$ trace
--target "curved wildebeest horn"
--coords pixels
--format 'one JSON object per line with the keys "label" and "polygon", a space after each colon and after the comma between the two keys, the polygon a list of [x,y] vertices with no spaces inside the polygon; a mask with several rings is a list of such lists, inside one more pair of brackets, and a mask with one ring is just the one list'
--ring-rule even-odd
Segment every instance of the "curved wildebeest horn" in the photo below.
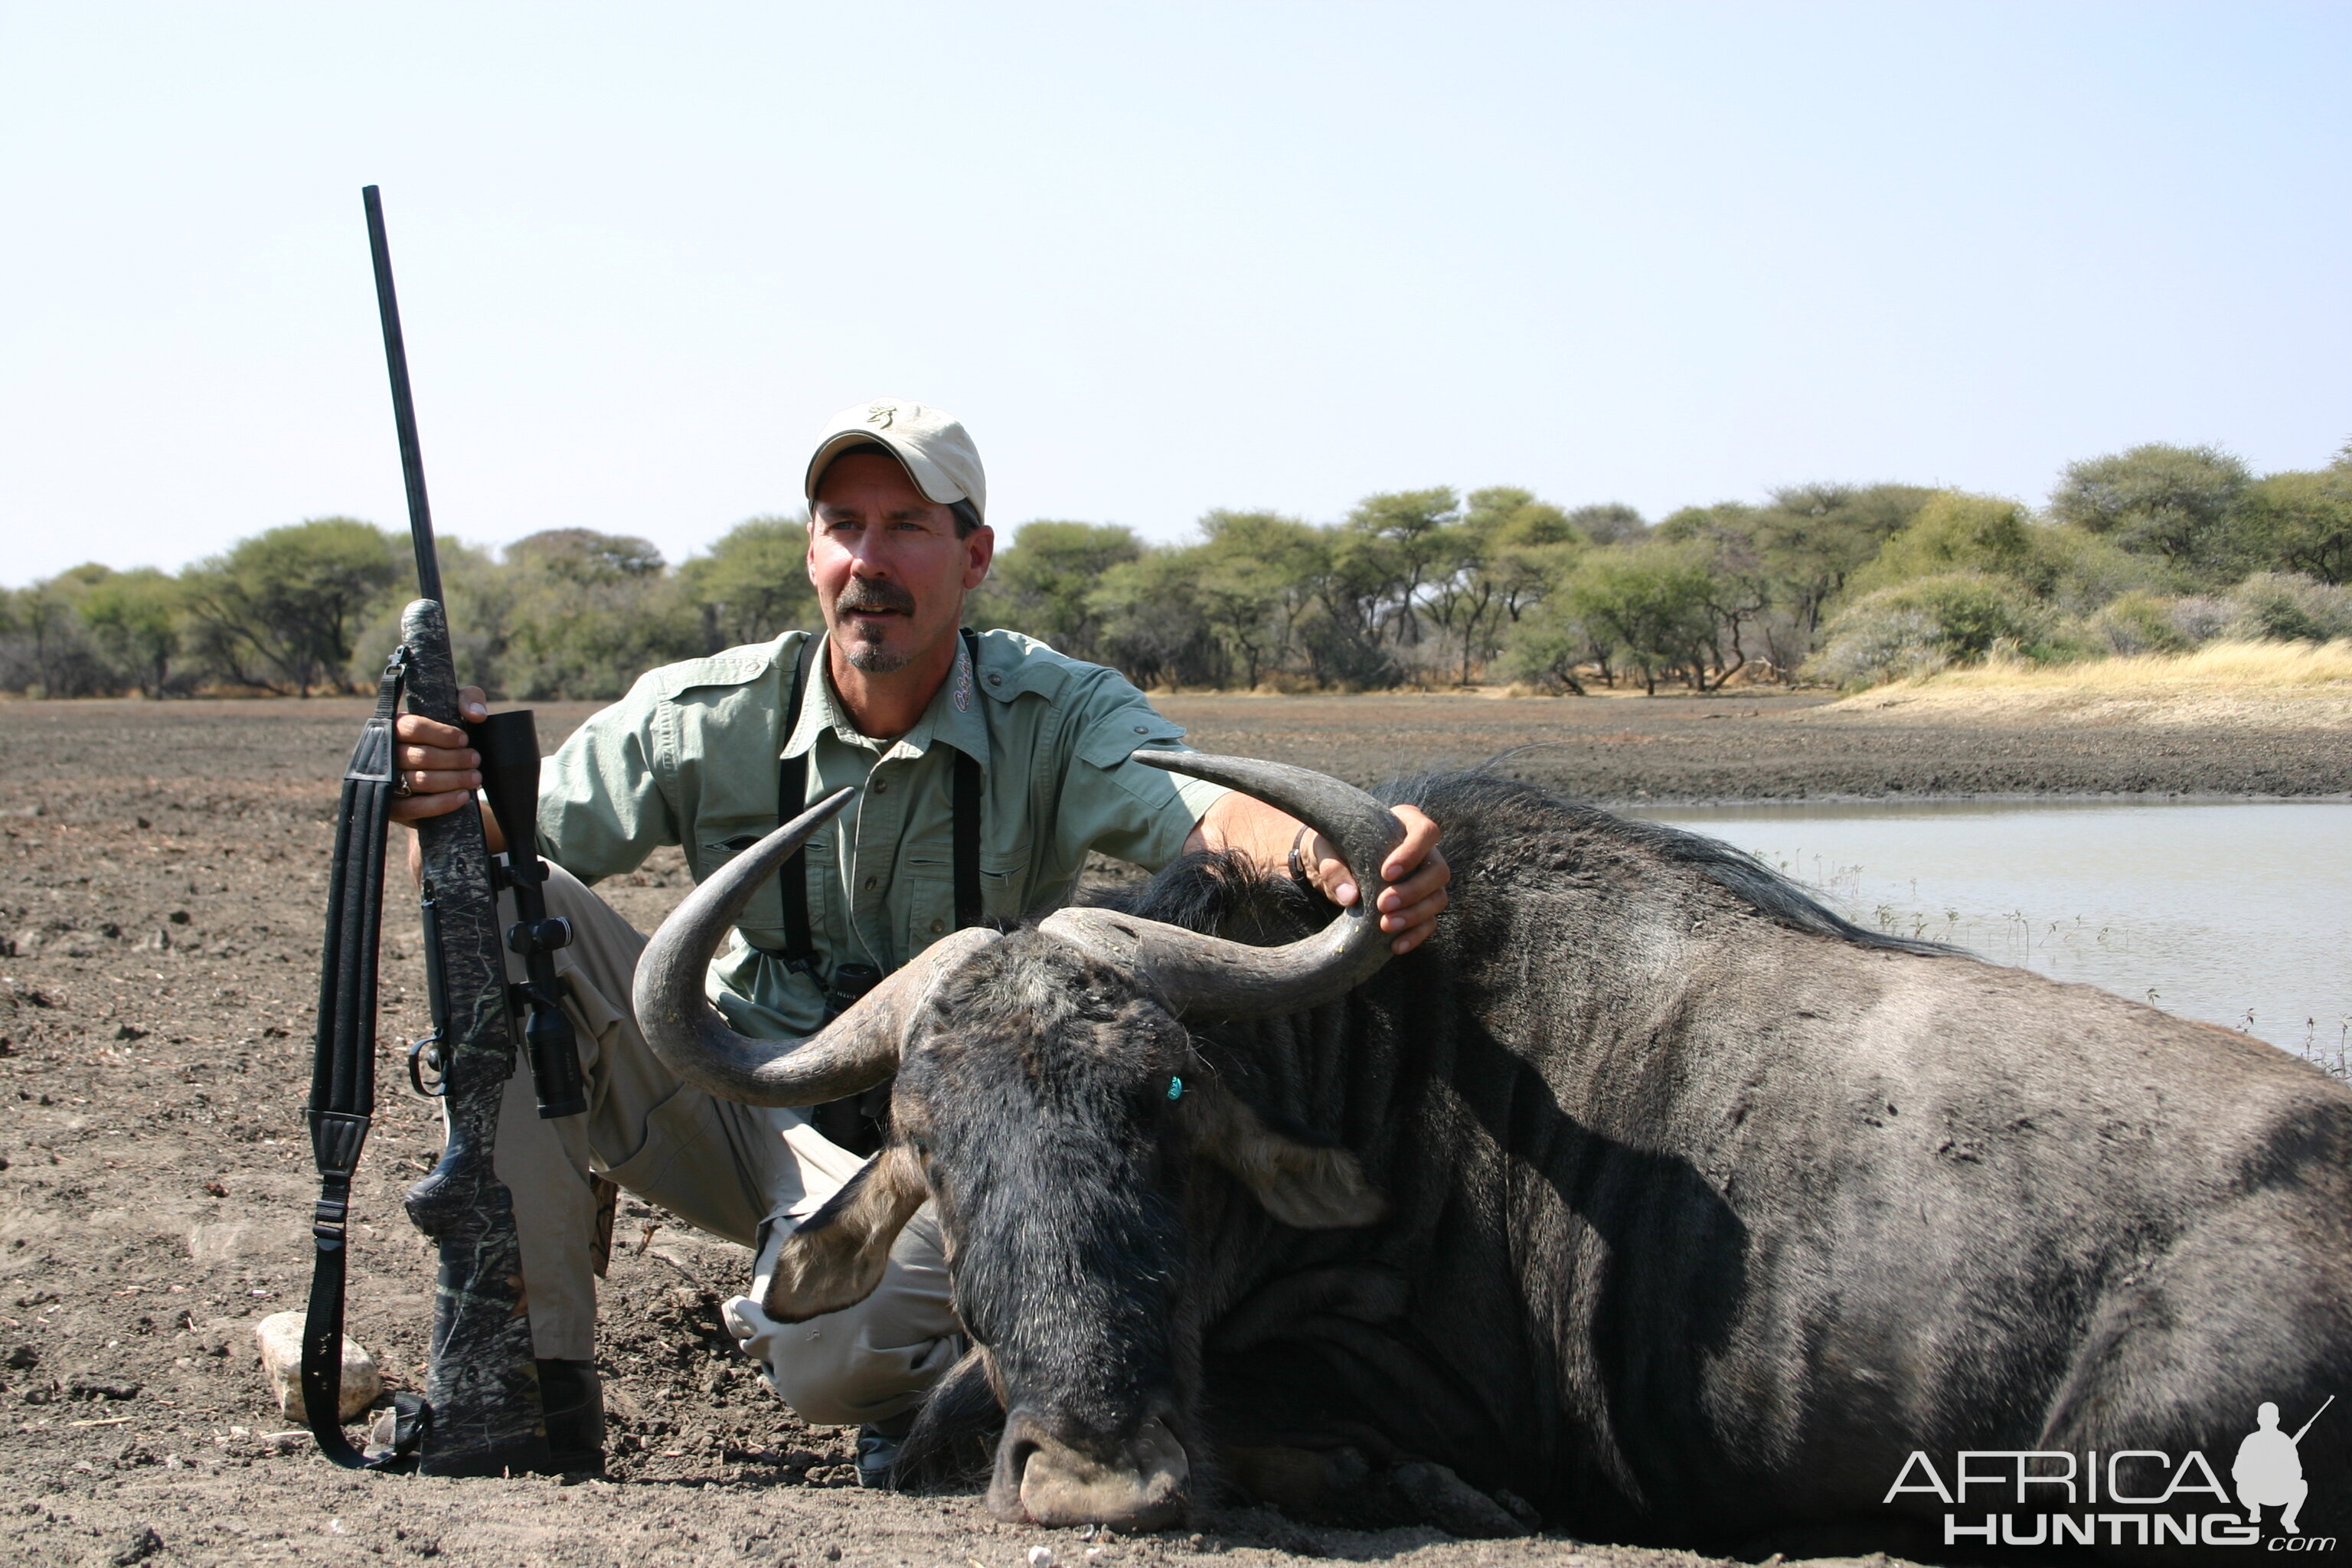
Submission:
{"label": "curved wildebeest horn", "polygon": [[1181,1016],[1194,1021],[1237,1021],[1299,1011],[1334,1000],[1370,975],[1389,956],[1390,935],[1381,931],[1374,900],[1382,885],[1380,868],[1404,835],[1400,820],[1370,795],[1321,773],[1267,761],[1139,749],[1130,761],[1227,785],[1284,810],[1312,826],[1337,846],[1360,890],[1358,899],[1315,935],[1274,949],[1248,945],[1107,910],[1069,908],[1046,918],[1040,928],[1136,976]]}
{"label": "curved wildebeest horn", "polygon": [[688,1083],[722,1099],[751,1105],[798,1106],[826,1102],[870,1089],[896,1072],[908,1024],[935,979],[998,934],[974,927],[933,944],[807,1040],[751,1038],[728,1028],[704,996],[706,971],[721,936],[757,887],[854,795],[854,789],[837,790],[730,861],[693,890],[661,925],[639,959],[633,991],[638,1027],[661,1060]]}

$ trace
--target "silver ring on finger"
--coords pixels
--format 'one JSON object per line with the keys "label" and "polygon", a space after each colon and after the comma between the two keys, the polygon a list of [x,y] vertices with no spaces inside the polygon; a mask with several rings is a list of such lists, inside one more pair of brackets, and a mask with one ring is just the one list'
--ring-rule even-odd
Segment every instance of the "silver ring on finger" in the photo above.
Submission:
{"label": "silver ring on finger", "polygon": [[412,796],[415,793],[409,782],[407,773],[402,772],[396,775],[396,782],[392,793],[395,798],[407,798]]}

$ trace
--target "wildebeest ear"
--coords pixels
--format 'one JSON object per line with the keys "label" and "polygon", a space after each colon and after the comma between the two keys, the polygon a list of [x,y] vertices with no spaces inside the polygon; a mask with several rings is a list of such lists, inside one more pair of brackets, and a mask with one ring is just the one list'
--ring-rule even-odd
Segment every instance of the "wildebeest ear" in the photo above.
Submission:
{"label": "wildebeest ear", "polygon": [[929,1188],[913,1156],[896,1143],[877,1155],[785,1240],[778,1255],[762,1307],[772,1318],[793,1323],[849,1307],[866,1299],[880,1284],[896,1237],[929,1195]]}
{"label": "wildebeest ear", "polygon": [[1310,1142],[1277,1131],[1239,1098],[1212,1083],[1187,1093],[1183,1103],[1197,1152],[1217,1162],[1250,1189],[1268,1213],[1281,1222],[1303,1229],[1343,1228],[1370,1225],[1386,1215],[1388,1201],[1369,1184],[1354,1153],[1341,1147]]}

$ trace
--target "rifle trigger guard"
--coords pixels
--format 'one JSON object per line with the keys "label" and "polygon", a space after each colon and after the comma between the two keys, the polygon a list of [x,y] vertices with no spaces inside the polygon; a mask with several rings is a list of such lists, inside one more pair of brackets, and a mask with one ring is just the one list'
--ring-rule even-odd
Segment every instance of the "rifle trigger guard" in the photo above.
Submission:
{"label": "rifle trigger guard", "polygon": [[[439,1098],[446,1093],[446,1064],[442,1052],[443,1038],[437,1031],[411,1043],[406,1054],[409,1077],[414,1091],[422,1097]],[[425,1073],[431,1073],[431,1083],[425,1080]]]}

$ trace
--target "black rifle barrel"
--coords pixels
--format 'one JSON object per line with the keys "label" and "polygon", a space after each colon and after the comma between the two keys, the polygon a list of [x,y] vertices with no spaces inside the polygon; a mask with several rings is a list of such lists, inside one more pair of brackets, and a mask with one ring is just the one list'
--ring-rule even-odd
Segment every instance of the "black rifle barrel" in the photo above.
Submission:
{"label": "black rifle barrel", "polygon": [[379,310],[388,366],[421,598],[445,603],[422,463],[421,449],[379,190],[371,184],[362,190]]}

